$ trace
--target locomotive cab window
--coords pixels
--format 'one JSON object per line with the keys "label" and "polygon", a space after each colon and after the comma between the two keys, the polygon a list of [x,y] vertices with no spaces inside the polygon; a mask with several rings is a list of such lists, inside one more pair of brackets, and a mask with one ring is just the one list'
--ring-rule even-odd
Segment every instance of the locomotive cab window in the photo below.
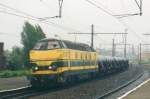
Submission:
{"label": "locomotive cab window", "polygon": [[36,50],[45,50],[47,46],[47,42],[38,42],[34,47],[33,49]]}
{"label": "locomotive cab window", "polygon": [[38,42],[33,49],[36,50],[49,50],[61,48],[59,42],[57,41],[40,41],[42,42]]}
{"label": "locomotive cab window", "polygon": [[47,47],[48,50],[53,49],[61,48],[60,47],[60,45],[58,41],[49,41],[48,44],[48,49]]}

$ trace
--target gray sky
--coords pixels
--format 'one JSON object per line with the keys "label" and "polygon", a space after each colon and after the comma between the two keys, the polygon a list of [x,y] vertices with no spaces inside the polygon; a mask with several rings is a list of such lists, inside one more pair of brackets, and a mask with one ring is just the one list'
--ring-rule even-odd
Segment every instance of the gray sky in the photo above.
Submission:
{"label": "gray sky", "polygon": [[[16,46],[21,46],[20,37],[21,32],[24,21],[28,21],[32,23],[33,24],[39,24],[43,29],[48,38],[52,37],[56,34],[60,36],[62,40],[63,39],[66,39],[74,41],[76,36],[67,34],[69,33],[78,32],[91,32],[90,28],[91,24],[95,24],[95,32],[124,32],[125,28],[129,28],[128,31],[128,43],[134,44],[136,45],[141,42],[144,43],[148,43],[150,37],[145,37],[141,34],[145,33],[149,33],[150,29],[150,12],[149,14],[150,5],[149,7],[150,1],[148,0],[143,0],[143,16],[136,16],[125,18],[123,18],[119,20],[106,13],[92,5],[85,0],[64,0],[62,15],[63,17],[60,19],[49,19],[49,24],[44,23],[39,21],[34,21],[27,18],[22,18],[2,13],[1,12],[1,11],[5,11],[11,13],[18,13],[1,6],[0,7],[0,41],[4,42],[5,44],[5,49],[9,49],[13,46],[18,45]],[[4,0],[0,0],[0,4],[3,4],[22,11],[27,13],[33,16],[41,18],[45,17],[54,16],[58,14],[58,0]],[[137,10],[139,10],[134,1],[135,0],[89,0],[92,1],[96,1],[96,5],[97,4],[103,8],[104,8],[112,14],[134,13],[139,11]],[[99,44],[105,44],[110,43],[111,45],[112,39],[114,36],[115,38],[115,42],[120,43],[118,42],[122,42],[122,35],[96,35],[95,38],[95,46],[99,47]],[[90,36],[86,35],[81,35],[76,37],[78,42],[89,43],[90,41]],[[125,27],[122,23],[126,24],[127,26]]]}

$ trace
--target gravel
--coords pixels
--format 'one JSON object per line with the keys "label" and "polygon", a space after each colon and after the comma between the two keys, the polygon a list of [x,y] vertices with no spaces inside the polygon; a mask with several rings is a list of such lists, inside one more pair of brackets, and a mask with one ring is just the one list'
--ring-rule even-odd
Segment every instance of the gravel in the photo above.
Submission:
{"label": "gravel", "polygon": [[0,78],[0,92],[2,90],[6,90],[13,89],[26,86],[29,85],[29,82],[25,76],[21,77],[17,77],[5,78]]}
{"label": "gravel", "polygon": [[110,94],[107,98],[106,96],[105,99],[116,99],[124,94],[130,90],[134,88],[140,84],[144,81],[148,79],[150,77],[149,72],[150,72],[150,68],[144,67],[144,73],[142,77],[136,81],[124,88],[111,95]]}

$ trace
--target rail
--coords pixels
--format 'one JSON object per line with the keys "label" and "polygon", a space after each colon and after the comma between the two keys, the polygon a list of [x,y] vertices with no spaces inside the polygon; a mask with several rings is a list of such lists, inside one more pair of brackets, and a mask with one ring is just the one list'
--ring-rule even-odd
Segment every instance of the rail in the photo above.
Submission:
{"label": "rail", "polygon": [[122,89],[123,88],[124,88],[137,80],[141,77],[143,76],[144,72],[142,72],[142,73],[138,75],[135,79],[133,79],[122,85],[112,90],[111,90],[108,92],[102,95],[95,98],[96,99],[104,99],[104,98],[109,96],[114,93]]}

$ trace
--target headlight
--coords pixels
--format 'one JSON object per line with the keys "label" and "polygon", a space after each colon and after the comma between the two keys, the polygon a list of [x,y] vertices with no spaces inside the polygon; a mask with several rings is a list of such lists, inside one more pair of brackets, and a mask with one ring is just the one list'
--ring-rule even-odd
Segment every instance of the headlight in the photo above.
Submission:
{"label": "headlight", "polygon": [[57,68],[57,67],[53,65],[54,66],[49,66],[48,69],[51,70],[56,70]]}
{"label": "headlight", "polygon": [[36,70],[38,70],[38,67],[33,68]]}
{"label": "headlight", "polygon": [[47,68],[51,70],[52,68],[52,66],[50,66]]}

